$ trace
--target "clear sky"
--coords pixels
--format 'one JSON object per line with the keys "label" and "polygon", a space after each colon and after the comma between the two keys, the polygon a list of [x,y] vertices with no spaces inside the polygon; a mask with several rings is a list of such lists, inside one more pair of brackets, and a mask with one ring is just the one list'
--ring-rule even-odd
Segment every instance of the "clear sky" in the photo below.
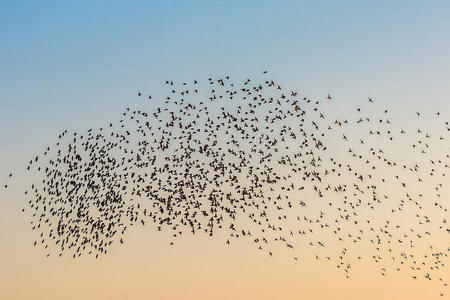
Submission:
{"label": "clear sky", "polygon": [[[0,181],[53,141],[62,129],[82,130],[103,125],[111,119],[117,119],[125,106],[143,107],[136,95],[138,90],[162,94],[163,80],[170,79],[181,81],[230,74],[237,78],[244,78],[268,69],[273,78],[309,97],[324,98],[329,92],[345,107],[350,107],[369,96],[390,107],[402,119],[404,111],[412,112],[419,110],[431,113],[438,109],[450,115],[450,1],[104,1],[23,1],[1,0],[0,8]],[[86,258],[76,262],[54,259],[46,260],[40,252],[32,247],[33,238],[26,220],[19,212],[24,203],[17,183],[11,191],[0,193],[0,293],[7,295],[5,299],[51,299],[72,298],[115,299],[180,298],[269,299],[282,297],[298,299],[304,294],[309,299],[385,299],[389,295],[396,299],[422,299],[436,295],[399,276],[387,281],[380,279],[373,268],[361,269],[353,282],[342,280],[341,274],[326,266],[293,266],[281,259],[268,261],[243,245],[223,250],[223,243],[208,239],[188,238],[168,251],[166,239],[145,228],[132,233],[127,244],[117,248],[100,262]]]}

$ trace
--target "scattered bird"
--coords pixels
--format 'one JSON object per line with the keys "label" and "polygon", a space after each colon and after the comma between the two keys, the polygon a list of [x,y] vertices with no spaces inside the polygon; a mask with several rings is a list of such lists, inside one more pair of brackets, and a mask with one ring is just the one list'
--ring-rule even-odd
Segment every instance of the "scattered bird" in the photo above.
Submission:
{"label": "scattered bird", "polygon": [[[52,249],[60,256],[67,252],[74,258],[87,254],[97,258],[117,242],[124,244],[122,236],[134,225],[152,225],[155,230],[165,232],[174,239],[187,234],[205,234],[212,237],[218,230],[226,235],[226,245],[232,245],[232,239],[247,239],[270,257],[280,248],[293,253],[307,248],[314,253],[312,259],[334,263],[348,279],[354,262],[368,259],[379,265],[381,276],[388,276],[387,264],[394,264],[397,271],[409,268],[415,280],[420,272],[428,281],[445,270],[449,249],[435,244],[423,248],[422,243],[437,231],[449,234],[447,203],[441,197],[450,163],[450,154],[439,157],[431,156],[432,150],[445,140],[443,135],[426,134],[424,129],[403,130],[393,128],[387,109],[380,110],[380,115],[369,114],[357,107],[357,117],[331,117],[335,101],[322,102],[299,96],[298,92],[286,90],[275,80],[233,82],[231,75],[176,84],[171,80],[164,81],[169,91],[159,104],[156,97],[148,111],[125,107],[120,120],[81,132],[61,131],[55,145],[47,147],[44,153],[29,160],[25,168],[40,180],[28,186],[24,194],[31,220],[31,228],[39,238],[32,245],[44,247],[47,257]],[[412,137],[408,154],[401,157],[390,156],[387,147],[397,141],[396,147],[408,137]],[[409,178],[419,186],[434,186],[427,198],[410,188]],[[392,196],[392,190],[400,190],[401,196]],[[416,216],[411,219],[402,218],[407,213]],[[367,248],[367,259],[359,250]],[[327,250],[326,256],[318,252]],[[333,100],[329,93],[326,99]]]}

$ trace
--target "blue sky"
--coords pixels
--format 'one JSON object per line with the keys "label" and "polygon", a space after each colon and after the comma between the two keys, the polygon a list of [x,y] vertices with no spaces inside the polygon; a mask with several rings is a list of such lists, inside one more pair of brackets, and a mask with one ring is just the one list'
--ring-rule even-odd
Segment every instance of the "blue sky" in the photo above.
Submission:
{"label": "blue sky", "polygon": [[407,101],[411,105],[421,106],[425,98],[435,106],[444,103],[450,90],[446,86],[450,78],[450,2],[446,1],[137,1],[1,1],[0,9],[0,125],[3,130],[0,140],[2,151],[12,152],[32,145],[45,146],[62,128],[82,129],[103,124],[118,115],[125,105],[139,105],[139,99],[135,95],[140,88],[158,92],[164,79],[186,80],[230,73],[238,78],[258,73],[267,68],[277,80],[311,97],[321,97],[332,92],[343,104],[356,102],[369,95],[387,103]]}

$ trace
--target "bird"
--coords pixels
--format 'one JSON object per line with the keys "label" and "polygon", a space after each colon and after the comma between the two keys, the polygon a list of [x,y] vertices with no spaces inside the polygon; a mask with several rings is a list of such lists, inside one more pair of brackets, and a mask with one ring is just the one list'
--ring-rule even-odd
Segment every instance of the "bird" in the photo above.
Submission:
{"label": "bird", "polygon": [[[45,255],[54,249],[61,256],[67,254],[75,259],[84,254],[99,257],[106,254],[111,246],[127,246],[123,238],[131,227],[138,225],[165,233],[170,239],[170,245],[187,234],[223,237],[226,245],[232,247],[236,239],[245,239],[271,257],[282,247],[293,253],[294,261],[298,260],[297,251],[328,250],[325,262],[334,264],[349,279],[355,261],[369,260],[381,265],[388,260],[397,268],[416,275],[420,272],[428,279],[444,272],[449,250],[430,238],[430,247],[421,250],[419,245],[428,237],[450,232],[447,221],[448,211],[443,195],[450,154],[441,155],[437,149],[444,151],[448,124],[443,123],[443,132],[428,134],[424,124],[415,124],[411,127],[396,127],[391,111],[368,97],[375,110],[367,110],[363,107],[351,107],[347,116],[337,107],[329,93],[326,101],[310,99],[270,78],[258,81],[249,76],[242,80],[227,76],[186,80],[180,85],[171,80],[161,81],[167,92],[164,97],[148,96],[152,101],[139,108],[124,107],[119,119],[112,120],[97,128],[72,132],[65,130],[54,138],[56,142],[26,162],[25,169],[31,178],[38,178],[40,183],[26,186],[23,194],[32,230],[38,238],[34,246],[43,248]],[[321,261],[319,252],[311,252],[313,261]],[[362,247],[372,255],[359,255]],[[413,188],[421,186],[425,190],[418,194]],[[385,267],[380,272],[383,277],[389,274]],[[404,152],[399,151],[403,145],[408,145]]]}

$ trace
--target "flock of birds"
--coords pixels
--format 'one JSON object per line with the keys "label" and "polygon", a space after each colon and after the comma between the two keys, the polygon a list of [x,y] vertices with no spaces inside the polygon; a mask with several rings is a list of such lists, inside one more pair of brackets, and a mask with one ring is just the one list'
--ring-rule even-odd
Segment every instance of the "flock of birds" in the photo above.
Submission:
{"label": "flock of birds", "polygon": [[[296,91],[286,90],[269,78],[265,70],[261,83],[248,79],[237,84],[229,77],[178,83],[167,79],[168,95],[159,100],[141,91],[137,93],[153,111],[125,109],[120,120],[81,133],[64,130],[53,145],[27,163],[26,169],[40,179],[25,190],[31,227],[38,234],[33,246],[43,246],[48,257],[54,251],[60,256],[67,252],[75,258],[85,253],[97,256],[106,253],[113,243],[122,243],[125,232],[135,224],[152,224],[156,230],[167,232],[173,237],[173,242],[187,233],[202,233],[213,236],[217,231],[226,236],[224,242],[229,245],[236,239],[248,239],[260,251],[270,257],[282,249],[299,262],[304,249],[309,248],[315,253],[312,259],[334,263],[349,279],[353,265],[362,259],[379,265],[381,276],[387,276],[389,271],[406,271],[414,279],[439,280],[444,291],[447,283],[442,276],[450,249],[447,203],[444,196],[445,182],[450,163],[445,147],[450,129],[448,122],[442,121],[443,134],[429,133],[423,128],[395,128],[387,110],[383,109],[376,115],[374,102],[370,97],[356,109],[350,118],[331,117],[339,104],[329,95],[320,101],[298,96]],[[408,149],[400,151],[401,145],[408,145]]]}

